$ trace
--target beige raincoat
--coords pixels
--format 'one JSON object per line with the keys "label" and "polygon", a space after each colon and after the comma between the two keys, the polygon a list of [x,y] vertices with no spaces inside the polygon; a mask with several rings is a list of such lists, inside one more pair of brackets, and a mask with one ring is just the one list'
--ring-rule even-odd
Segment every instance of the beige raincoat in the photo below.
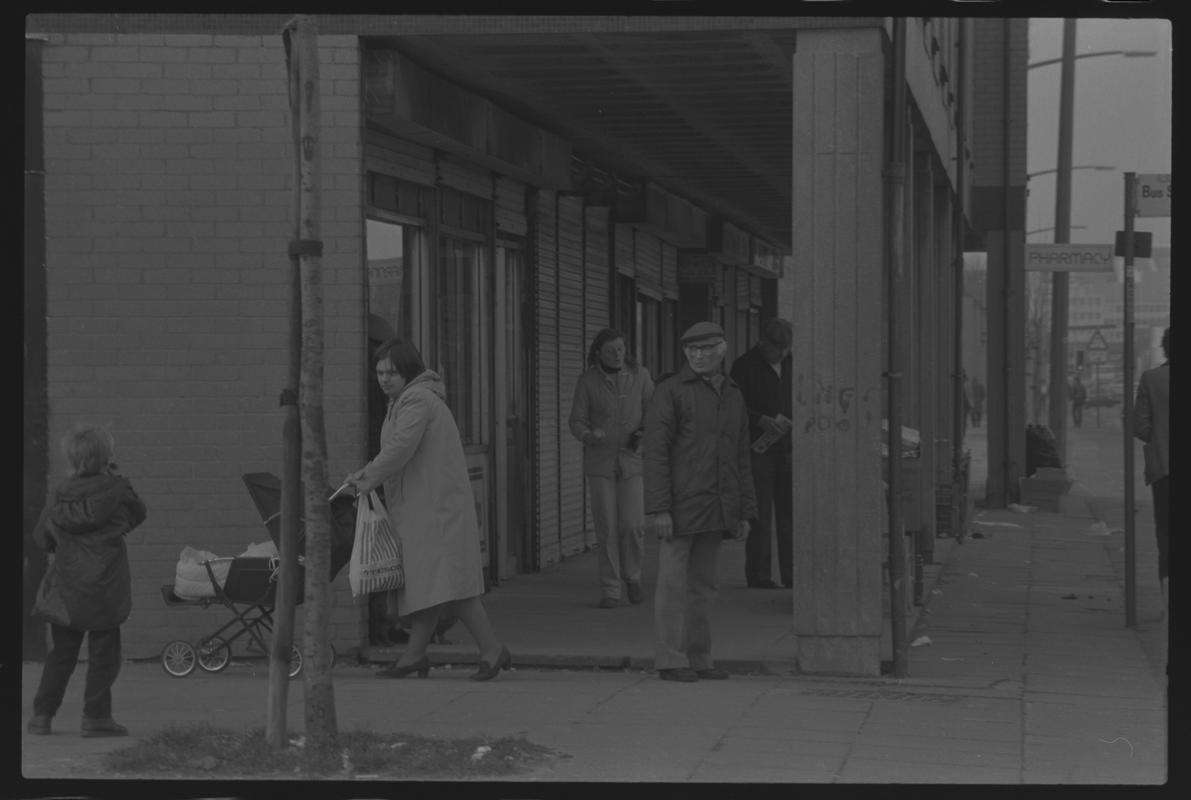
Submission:
{"label": "beige raincoat", "polygon": [[444,401],[445,389],[441,378],[429,369],[413,379],[390,405],[381,430],[380,452],[364,469],[364,481],[361,490],[383,484],[386,505],[395,530],[402,540],[405,586],[398,593],[398,611],[402,616],[446,602],[484,594],[484,584],[477,514],[462,444],[455,419]]}

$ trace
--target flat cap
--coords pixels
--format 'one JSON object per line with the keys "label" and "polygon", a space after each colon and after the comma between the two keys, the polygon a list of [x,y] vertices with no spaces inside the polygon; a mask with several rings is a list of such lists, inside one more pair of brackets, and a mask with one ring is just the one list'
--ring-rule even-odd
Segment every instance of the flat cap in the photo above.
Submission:
{"label": "flat cap", "polygon": [[683,333],[680,339],[680,344],[684,345],[705,340],[718,339],[726,339],[723,329],[719,325],[709,321],[702,321],[694,324]]}

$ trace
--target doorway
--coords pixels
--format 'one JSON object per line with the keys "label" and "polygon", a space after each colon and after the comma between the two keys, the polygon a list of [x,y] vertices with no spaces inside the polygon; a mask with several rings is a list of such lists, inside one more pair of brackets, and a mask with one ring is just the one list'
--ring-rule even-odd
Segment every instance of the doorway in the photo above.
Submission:
{"label": "doorway", "polygon": [[494,277],[494,292],[495,408],[495,506],[498,542],[491,555],[491,572],[499,578],[538,570],[536,532],[533,522],[533,470],[526,468],[532,464],[530,390],[530,363],[527,354],[528,334],[527,315],[533,306],[527,292],[525,247],[521,240],[503,238],[497,241]]}

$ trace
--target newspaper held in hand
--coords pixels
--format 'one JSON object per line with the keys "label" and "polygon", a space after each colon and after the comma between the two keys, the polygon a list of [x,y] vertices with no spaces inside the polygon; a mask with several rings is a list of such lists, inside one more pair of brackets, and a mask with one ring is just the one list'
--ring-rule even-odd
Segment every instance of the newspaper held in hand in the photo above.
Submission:
{"label": "newspaper held in hand", "polygon": [[780,414],[774,419],[778,426],[776,428],[765,432],[754,441],[751,447],[753,451],[759,454],[765,453],[775,442],[790,431],[793,425],[792,421],[784,415]]}

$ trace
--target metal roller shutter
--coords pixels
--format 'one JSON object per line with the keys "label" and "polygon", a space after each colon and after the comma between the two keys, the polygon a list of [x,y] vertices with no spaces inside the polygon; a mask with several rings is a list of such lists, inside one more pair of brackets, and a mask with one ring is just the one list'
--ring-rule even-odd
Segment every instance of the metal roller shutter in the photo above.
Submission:
{"label": "metal roller shutter", "polygon": [[614,255],[616,271],[631,278],[636,275],[636,265],[634,239],[635,232],[631,225],[621,223],[616,223],[613,230],[614,242]]}
{"label": "metal roller shutter", "polygon": [[494,208],[496,228],[498,232],[521,236],[525,236],[527,229],[526,202],[526,188],[521,182],[499,175],[495,180],[494,195]]}
{"label": "metal roller shutter", "polygon": [[677,247],[666,242],[662,242],[661,281],[663,296],[668,299],[678,299],[678,281],[677,277],[678,253]]}
{"label": "metal roller shutter", "polygon": [[536,511],[540,542],[539,565],[545,567],[559,561],[561,556],[559,537],[559,454],[560,414],[557,378],[559,366],[557,341],[558,305],[556,192],[550,190],[539,190],[535,196],[534,209],[533,242],[535,282],[535,310],[538,326],[534,375],[537,412],[534,428],[537,448],[537,473]]}
{"label": "metal roller shutter", "polygon": [[491,174],[488,170],[471,164],[460,162],[445,156],[440,155],[436,162],[438,182],[445,186],[476,196],[491,200],[493,195],[493,182]]}
{"label": "metal roller shutter", "polygon": [[661,240],[654,235],[637,229],[635,253],[637,266],[637,274],[638,290],[661,300],[662,293],[661,260]]}
{"label": "metal roller shutter", "polygon": [[436,175],[433,150],[395,137],[385,135],[372,131],[366,133],[365,156],[369,170],[428,186],[434,186]]}
{"label": "metal roller shutter", "polygon": [[560,419],[560,534],[563,557],[580,552],[586,547],[585,536],[584,480],[582,470],[582,446],[566,429],[574,388],[585,366],[585,327],[583,209],[583,197],[567,195],[558,197],[558,311],[559,319],[558,336]]}
{"label": "metal roller shutter", "polygon": [[[611,312],[610,259],[610,208],[591,205],[585,209],[585,242],[584,257],[585,295],[585,328],[584,353],[601,329],[612,325]],[[585,531],[594,531],[589,503],[586,509],[584,527]]]}

